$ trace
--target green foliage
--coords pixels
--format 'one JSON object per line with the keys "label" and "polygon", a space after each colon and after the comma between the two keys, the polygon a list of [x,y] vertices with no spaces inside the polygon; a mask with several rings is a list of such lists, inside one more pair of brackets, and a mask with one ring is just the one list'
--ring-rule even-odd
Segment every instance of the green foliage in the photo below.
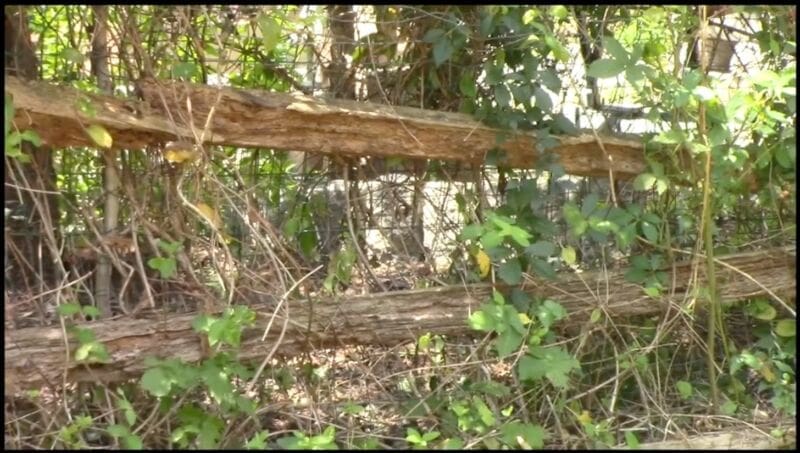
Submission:
{"label": "green foliage", "polygon": [[32,130],[18,131],[13,125],[13,120],[15,112],[13,103],[13,99],[10,95],[6,94],[5,99],[5,111],[4,109],[5,118],[4,122],[5,126],[5,155],[18,160],[23,163],[30,163],[30,156],[23,154],[21,148],[22,142],[26,141],[37,147],[41,146],[42,142],[38,134]]}
{"label": "green foliage", "polygon": [[563,388],[567,387],[568,383],[568,377],[571,372],[580,368],[580,364],[576,359],[563,349],[559,347],[544,347],[536,346],[531,348],[527,354],[520,359],[519,368],[519,375],[522,380],[526,380],[537,381],[545,378],[556,387]]}
{"label": "green foliage", "polygon": [[147,261],[148,266],[153,269],[159,271],[162,279],[170,279],[177,273],[177,260],[176,255],[183,245],[178,241],[168,242],[159,239],[158,245],[166,255],[163,257],[159,256],[151,258]]}
{"label": "green foliage", "polygon": [[[219,352],[195,366],[174,359],[166,360],[148,359],[149,368],[141,377],[140,386],[150,394],[165,401],[170,401],[175,396],[201,388],[218,405],[224,416],[240,413],[253,415],[255,408],[255,402],[240,394],[233,384],[234,379],[249,379],[252,375],[251,371],[230,354]],[[172,434],[171,441],[178,447],[187,448],[191,443],[202,449],[218,448],[224,426],[223,419],[192,404],[186,404],[178,408],[177,414],[181,424]],[[254,322],[255,313],[245,307],[228,307],[219,318],[202,315],[195,320],[193,327],[198,331],[208,335],[209,344],[213,346],[224,343],[234,348],[239,348],[242,330]],[[246,444],[247,448],[255,448],[264,443],[265,433],[252,439]],[[134,424],[130,417],[126,415],[130,425]]]}
{"label": "green foliage", "polygon": [[345,285],[349,284],[357,257],[355,249],[351,244],[345,243],[346,245],[341,249],[333,254],[328,266],[328,274],[322,286],[331,294],[338,285]]}
{"label": "green foliage", "polygon": [[[765,7],[742,7],[762,23],[751,34],[763,54],[762,69],[728,92],[724,80],[680,62],[699,20],[689,6],[620,8],[569,6],[529,7],[491,5],[484,7],[375,7],[376,23],[413,24],[412,30],[379,30],[355,42],[346,58],[356,68],[398,75],[407,85],[385,87],[395,103],[463,111],[507,131],[523,130],[536,135],[538,167],[558,177],[563,170],[546,150],[558,142],[554,135],[578,132],[556,106],[564,84],[560,74],[573,61],[572,40],[579,12],[588,12],[587,28],[602,46],[602,57],[587,67],[587,76],[620,82],[623,101],[641,104],[654,128],[645,138],[647,170],[633,181],[634,190],[656,192],[656,201],[643,205],[610,202],[591,195],[562,207],[569,232],[566,242],[555,237],[556,227],[543,212],[544,197],[535,180],[510,172],[503,204],[486,210],[479,190],[458,194],[459,212],[470,222],[460,234],[466,258],[475,257],[479,268],[469,278],[495,279],[505,286],[468,318],[472,328],[491,334],[491,353],[508,362],[526,390],[512,406],[501,400],[513,392],[507,383],[461,375],[441,404],[454,420],[452,430],[443,414],[435,432],[409,427],[405,440],[414,448],[459,448],[475,445],[466,435],[478,435],[488,448],[542,448],[547,437],[545,428],[511,412],[537,403],[550,384],[559,391],[546,395],[557,417],[564,410],[563,394],[590,388],[608,378],[609,368],[636,375],[636,384],[648,383],[650,369],[661,366],[657,354],[640,353],[641,343],[614,354],[615,363],[580,370],[586,350],[610,351],[597,344],[575,346],[555,345],[554,327],[568,316],[564,307],[554,301],[533,299],[520,288],[530,274],[551,279],[561,266],[581,266],[586,244],[599,249],[612,243],[631,259],[625,276],[655,299],[668,289],[667,272],[674,258],[669,251],[694,244],[702,207],[712,210],[712,217],[726,215],[748,200],[788,224],[785,205],[792,205],[796,175],[796,77],[794,28],[786,11]],[[205,83],[210,75],[226,76],[232,85],[280,91],[296,90],[297,71],[282,64],[311,54],[301,37],[325,12],[300,17],[294,5],[240,12],[211,8],[199,12],[187,9],[177,22],[171,11],[146,5],[123,10],[110,7],[111,21],[135,26],[145,39],[135,51],[138,59],[147,59],[152,75]],[[214,355],[197,365],[155,360],[138,384],[173,410],[179,419],[170,439],[173,448],[221,448],[229,416],[253,413],[253,402],[239,394],[235,383],[253,374],[233,356],[255,315],[239,307],[196,319],[192,326],[215,348]],[[796,321],[765,300],[752,300],[743,310],[757,326],[757,342],[726,356],[727,375],[720,378],[728,398],[720,409],[729,414],[751,405],[746,393],[768,392],[775,409],[794,415]],[[40,44],[41,73],[46,80],[65,80],[88,93],[99,91],[88,70],[88,34],[80,32],[87,7],[70,5],[32,9],[31,30]],[[227,172],[279,175],[259,182],[256,197],[275,207],[293,195],[298,201],[283,219],[282,230],[307,258],[318,258],[314,216],[324,211],[315,199],[299,197],[296,183],[282,177],[291,165],[279,152],[266,159],[225,149],[230,159],[215,177],[232,182]],[[127,448],[143,448],[136,410],[122,393],[115,401],[120,417],[104,430]],[[15,131],[13,102],[6,95],[6,155],[24,163],[30,160],[21,144],[42,145],[35,131]],[[330,293],[350,283],[357,250],[349,243],[331,258],[324,286]],[[77,172],[67,180],[59,173],[59,187],[69,183],[71,192],[88,197],[102,182],[91,176],[101,167],[89,158],[66,166]],[[74,359],[90,363],[107,361],[108,354],[89,329],[69,328],[79,343]],[[614,420],[592,421],[588,413],[577,420],[594,447],[616,446]],[[282,448],[337,448],[333,426],[316,436],[300,432],[277,440]],[[163,254],[146,262],[165,279],[175,279],[180,242],[158,242]],[[661,386],[686,400],[701,402],[706,384],[684,376]],[[444,338],[428,333],[417,340],[418,352],[436,366],[445,362]],[[87,448],[82,435],[92,424],[92,418],[78,417],[58,432],[67,447]],[[96,318],[97,309],[67,302],[57,308],[63,318]],[[88,123],[86,133],[99,148],[111,148],[114,139],[101,125]],[[97,117],[98,107],[86,96],[77,98],[75,109],[88,117]],[[612,322],[599,307],[591,312],[588,329],[602,329]],[[246,441],[246,448],[268,449],[268,431],[260,431]],[[619,377],[617,405],[630,400],[630,379]],[[275,373],[277,387],[288,388],[295,378],[287,368]],[[486,163],[503,167],[508,157],[498,148],[487,154]],[[711,201],[699,201],[697,187],[712,186]],[[591,394],[597,404],[609,405],[604,387]],[[700,171],[707,155],[713,163],[710,181]],[[629,449],[640,443],[633,431],[623,430]],[[315,383],[328,369],[318,365],[308,370]],[[363,413],[365,407],[353,404],[344,410],[350,417]],[[237,67],[224,71],[212,62],[234,60]],[[202,406],[182,400],[193,392],[205,400]],[[112,73],[127,85],[125,70],[115,65]],[[603,92],[613,103],[618,93]],[[642,328],[641,337],[657,338]],[[573,383],[585,371],[588,380]],[[693,288],[702,296],[709,288]]]}
{"label": "green foliage", "polygon": [[503,442],[510,448],[518,448],[527,450],[536,449],[540,449],[544,447],[544,442],[548,437],[546,431],[539,425],[515,421],[504,425],[500,429]]}
{"label": "green foliage", "polygon": [[85,416],[79,416],[75,418],[73,422],[61,428],[58,435],[60,441],[70,448],[77,449],[84,449],[88,447],[80,434],[92,426],[92,421],[91,417]]}
{"label": "green foliage", "polygon": [[218,318],[207,314],[201,314],[194,320],[192,325],[195,331],[207,334],[210,346],[213,347],[223,343],[238,349],[240,343],[243,329],[253,325],[255,321],[255,313],[247,307],[241,306],[227,307],[223,312],[222,316]]}
{"label": "green foliage", "polygon": [[437,431],[432,431],[421,434],[417,429],[413,428],[407,428],[407,434],[405,440],[411,445],[413,449],[424,449],[428,448],[430,442],[440,437],[441,434]]}
{"label": "green foliage", "polygon": [[313,436],[309,436],[304,433],[295,431],[293,437],[284,437],[277,439],[278,445],[287,450],[338,450],[338,446],[335,442],[335,427],[329,426],[321,434]]}

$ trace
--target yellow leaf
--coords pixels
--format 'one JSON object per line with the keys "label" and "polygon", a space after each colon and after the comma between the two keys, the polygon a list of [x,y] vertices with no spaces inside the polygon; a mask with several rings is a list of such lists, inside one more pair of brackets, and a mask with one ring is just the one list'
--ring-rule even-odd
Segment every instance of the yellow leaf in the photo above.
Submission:
{"label": "yellow leaf", "polygon": [[111,148],[113,141],[112,136],[108,132],[103,126],[97,124],[93,124],[87,128],[87,132],[91,139],[99,146],[103,148]]}
{"label": "yellow leaf", "polygon": [[571,246],[567,246],[562,249],[562,253],[561,255],[562,259],[567,263],[565,264],[571,265],[575,264],[577,258],[575,249]]}
{"label": "yellow leaf", "polygon": [[588,410],[583,410],[581,414],[577,417],[577,420],[582,424],[587,424],[592,423],[592,418]]}
{"label": "yellow leaf", "polygon": [[478,265],[479,271],[481,277],[486,277],[489,273],[491,265],[491,261],[489,257],[483,250],[479,250],[475,255],[475,259]]}
{"label": "yellow leaf", "polygon": [[210,206],[204,203],[200,203],[195,206],[200,212],[215,228],[219,229],[222,224],[221,218],[216,210]]}
{"label": "yellow leaf", "polygon": [[532,321],[529,316],[525,313],[518,313],[518,318],[519,316],[520,321],[523,325],[527,325],[531,323]]}
{"label": "yellow leaf", "polygon": [[191,143],[183,141],[168,142],[164,148],[164,155],[166,160],[172,163],[176,163],[191,162],[195,160],[199,157],[199,154],[195,148]]}
{"label": "yellow leaf", "polygon": [[761,374],[768,383],[772,383],[776,381],[776,376],[770,366],[765,364],[760,370]]}
{"label": "yellow leaf", "polygon": [[165,159],[172,163],[182,163],[186,161],[190,162],[196,160],[198,154],[193,151],[180,151],[169,150],[165,151]]}

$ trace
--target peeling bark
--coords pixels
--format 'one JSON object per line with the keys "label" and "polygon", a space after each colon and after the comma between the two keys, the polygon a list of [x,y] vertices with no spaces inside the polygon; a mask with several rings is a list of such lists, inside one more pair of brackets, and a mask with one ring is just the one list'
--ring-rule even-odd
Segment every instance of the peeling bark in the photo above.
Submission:
{"label": "peeling bark", "polygon": [[[504,167],[531,168],[538,157],[535,135],[528,133],[509,134],[509,139],[498,144],[500,131],[483,125],[464,114],[380,105],[346,100],[324,100],[302,95],[206,86],[149,79],[140,81],[138,87],[144,102],[80,92],[76,89],[39,82],[26,83],[17,78],[6,76],[6,93],[13,95],[16,108],[15,123],[21,129],[34,128],[45,142],[57,147],[74,146],[94,146],[84,129],[94,123],[103,125],[112,135],[115,148],[143,149],[147,145],[173,140],[199,137],[213,107],[214,113],[204,137],[204,144],[278,149],[354,157],[402,157],[414,159],[429,159],[480,164],[491,149],[498,147],[505,151]],[[632,179],[646,169],[642,144],[636,141],[612,137],[601,137],[609,156],[603,153],[592,133],[571,137],[557,137],[558,144],[552,149],[567,173],[582,176],[607,177],[610,165],[617,180]],[[78,106],[90,100],[96,111],[94,118],[81,112]],[[187,112],[190,103],[192,116]]]}

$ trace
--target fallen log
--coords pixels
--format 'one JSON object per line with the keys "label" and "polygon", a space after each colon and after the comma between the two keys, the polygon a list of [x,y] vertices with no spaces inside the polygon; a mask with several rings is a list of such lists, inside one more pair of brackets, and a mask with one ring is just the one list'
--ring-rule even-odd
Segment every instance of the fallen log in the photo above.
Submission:
{"label": "fallen log", "polygon": [[[498,143],[499,130],[485,126],[465,114],[380,105],[346,100],[327,100],[300,95],[150,80],[141,81],[138,86],[144,102],[85,92],[44,82],[27,82],[11,76],[5,76],[5,92],[13,97],[15,108],[14,124],[19,130],[34,129],[45,143],[55,147],[80,146],[96,146],[84,130],[91,124],[100,124],[113,136],[113,148],[139,149],[177,139],[197,141],[207,123],[209,127],[202,140],[203,144],[266,148],[357,157],[397,157],[438,160],[481,164],[490,150],[498,146],[505,151],[505,166],[530,169],[538,157],[536,137],[531,133],[511,134],[506,142]],[[553,152],[558,155],[566,173],[581,176],[607,177],[610,165],[617,179],[631,179],[646,170],[642,145],[639,141],[602,136],[602,147],[592,133],[570,137],[557,137]]]}
{"label": "fallen log", "polygon": [[[280,355],[292,355],[304,350],[349,344],[394,344],[413,339],[427,332],[454,335],[471,333],[466,321],[468,316],[491,297],[492,288],[487,283],[375,294],[315,301],[292,300],[288,303],[289,317],[286,331],[277,350]],[[149,356],[195,361],[201,358],[200,340],[190,325],[197,314],[182,314],[159,318],[109,320],[85,324],[106,347],[111,358],[110,363],[88,367],[67,359],[61,327],[29,328],[5,331],[5,394],[52,383],[91,381],[109,383],[145,371],[145,358]],[[678,282],[673,296],[654,299],[645,295],[640,286],[627,282],[621,274],[583,273],[564,276],[555,281],[536,279],[522,288],[530,294],[559,301],[570,314],[566,324],[586,319],[595,308],[603,307],[610,316],[660,315],[672,302],[680,304],[692,296],[686,286],[691,276],[691,263],[685,262],[675,266],[674,281]],[[796,291],[794,246],[729,256],[720,259],[728,266],[718,266],[718,286],[724,303],[772,293],[783,297]],[[256,327],[245,330],[239,355],[242,359],[264,358],[279,339],[284,317],[281,311],[263,342],[261,337],[273,311],[271,306],[254,306],[257,316]],[[74,352],[76,340],[70,340],[70,347]],[[703,286],[701,269],[699,286]]]}
{"label": "fallen log", "polygon": [[[791,449],[796,443],[796,428],[783,421],[773,426],[756,426],[744,428],[740,426],[735,431],[705,433],[688,437],[681,440],[672,440],[659,442],[643,443],[638,446],[642,450],[732,450],[768,450]],[[785,432],[783,436],[777,438],[767,434],[774,428],[779,428]],[[627,445],[618,449],[630,449]]]}

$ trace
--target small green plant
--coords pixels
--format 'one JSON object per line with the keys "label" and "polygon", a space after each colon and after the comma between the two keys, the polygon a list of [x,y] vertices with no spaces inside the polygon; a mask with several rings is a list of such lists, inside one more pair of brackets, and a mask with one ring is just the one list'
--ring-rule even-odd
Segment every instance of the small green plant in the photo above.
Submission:
{"label": "small green plant", "polygon": [[161,257],[161,256],[150,258],[147,262],[148,266],[153,269],[159,271],[160,275],[162,279],[170,279],[177,273],[177,262],[176,255],[183,245],[179,241],[167,242],[159,239],[158,245],[167,256]]}
{"label": "small green plant", "polygon": [[413,449],[424,449],[429,448],[429,443],[436,439],[440,437],[441,434],[437,431],[432,431],[421,434],[417,429],[409,427],[411,428],[407,428],[407,434],[405,440],[411,445]]}
{"label": "small green plant", "polygon": [[[79,345],[74,354],[74,359],[79,362],[88,363],[106,363],[110,361],[110,357],[104,344],[98,341],[92,329],[70,325],[66,328],[78,341]],[[82,306],[77,303],[66,303],[58,306],[57,311],[60,316],[66,319],[70,319],[74,316],[79,314],[88,319],[95,319],[99,317],[99,310],[93,306]]]}
{"label": "small green plant", "polygon": [[335,442],[335,428],[329,425],[321,434],[312,436],[306,434],[298,431],[294,431],[293,436],[284,437],[277,439],[278,446],[288,450],[337,450],[338,446]]}
{"label": "small green plant", "polygon": [[[252,377],[252,371],[241,363],[230,353],[217,351],[224,344],[235,349],[239,347],[243,329],[252,325],[255,319],[255,313],[247,307],[237,306],[227,308],[219,318],[204,314],[195,319],[193,326],[195,330],[208,336],[210,346],[216,346],[217,352],[199,364],[188,364],[176,359],[164,360],[150,358],[145,361],[149,368],[141,377],[140,385],[145,391],[171,405],[175,397],[196,390],[203,390],[219,408],[225,418],[238,414],[252,415],[255,410],[255,402],[241,394],[234,385],[235,380],[244,381]],[[176,409],[180,424],[172,434],[171,441],[180,448],[188,448],[191,444],[203,449],[218,448],[225,425],[222,418],[214,413],[200,408],[193,404],[186,404]],[[254,437],[251,442],[259,442]]]}
{"label": "small green plant", "polygon": [[59,431],[58,438],[62,442],[69,448],[78,449],[84,449],[88,447],[82,435],[93,423],[92,418],[88,416],[79,416],[74,419],[72,423],[62,427]]}
{"label": "small green plant", "polygon": [[340,250],[334,253],[329,263],[327,276],[324,281],[323,286],[328,293],[333,293],[339,284],[344,285],[349,284],[356,259],[357,258],[355,249],[345,240],[345,246]]}
{"label": "small green plant", "polygon": [[5,155],[18,160],[23,163],[30,163],[30,157],[26,154],[22,153],[21,146],[22,142],[26,141],[37,147],[41,146],[42,142],[38,134],[32,130],[19,131],[14,129],[13,122],[15,111],[13,103],[13,99],[10,95],[6,94],[5,99],[5,122]]}

